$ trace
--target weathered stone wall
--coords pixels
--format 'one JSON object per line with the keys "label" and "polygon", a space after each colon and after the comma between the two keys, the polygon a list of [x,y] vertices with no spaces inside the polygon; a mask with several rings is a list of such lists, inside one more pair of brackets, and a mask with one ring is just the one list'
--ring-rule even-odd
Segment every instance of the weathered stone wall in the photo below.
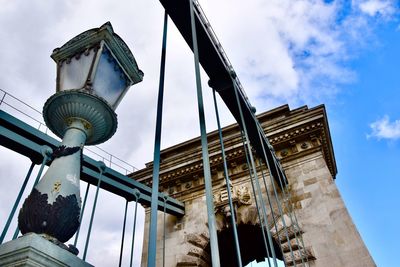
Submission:
{"label": "weathered stone wall", "polygon": [[[293,265],[293,261],[302,264],[301,255],[308,266],[314,267],[338,266],[375,266],[371,257],[350,217],[334,182],[337,170],[324,106],[309,109],[305,107],[290,111],[286,105],[262,114],[258,117],[283,166],[289,182],[286,193],[282,192],[276,180],[271,179],[265,168],[258,166],[257,171],[267,209],[270,231],[275,245],[282,247],[282,253],[278,247],[275,252],[279,258],[284,257],[288,265]],[[207,220],[200,142],[197,138],[164,150],[161,154],[160,183],[160,190],[185,203],[185,215],[181,219],[166,214],[165,267],[183,266],[210,266]],[[242,259],[244,263],[257,259],[262,260],[265,255],[260,225],[248,168],[238,127],[233,125],[224,128],[223,133],[236,216],[242,251]],[[230,230],[230,211],[227,204],[226,184],[223,173],[223,165],[217,133],[212,131],[208,136],[215,209],[222,261],[228,266],[234,266],[234,253]],[[163,266],[163,213],[159,212],[158,221],[157,266]],[[148,163],[146,168],[133,174],[133,178],[151,186],[152,163]],[[147,239],[150,213],[147,207],[142,260],[142,266],[146,266],[147,256]],[[275,198],[273,184],[284,215],[280,216],[277,202]],[[290,255],[289,243],[292,248],[294,259]],[[261,173],[265,173],[265,182],[263,178]],[[263,183],[267,185],[269,195]],[[287,230],[283,227],[283,219]],[[277,223],[273,225],[274,218]]]}
{"label": "weathered stone wall", "polygon": [[358,232],[348,212],[321,153],[317,152],[296,160],[283,164],[288,177],[292,196],[292,200],[297,208],[296,212],[301,229],[304,231],[303,238],[305,244],[311,246],[313,254],[316,259],[310,266],[330,266],[334,267],[349,266],[355,267],[366,266],[376,266],[373,261]]}

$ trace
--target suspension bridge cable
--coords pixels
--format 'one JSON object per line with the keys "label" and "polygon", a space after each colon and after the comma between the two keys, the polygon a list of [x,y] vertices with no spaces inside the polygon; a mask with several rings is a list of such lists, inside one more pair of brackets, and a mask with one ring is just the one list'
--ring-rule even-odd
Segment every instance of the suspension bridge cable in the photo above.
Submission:
{"label": "suspension bridge cable", "polygon": [[[273,190],[279,213],[281,217],[281,219],[283,226],[283,230],[286,236],[291,256],[295,267],[296,267],[296,264],[293,251],[290,240],[288,230],[284,216],[281,203],[280,203],[274,180],[275,180],[271,171],[271,167],[267,159],[267,158],[264,145],[262,141],[260,130],[258,127],[258,133],[263,153],[264,158],[267,166],[270,173],[270,177],[271,183]],[[253,115],[253,119],[256,120],[256,119]],[[283,192],[283,188],[282,186],[282,190]]]}
{"label": "suspension bridge cable", "polygon": [[[51,158],[53,151],[51,148],[45,145],[41,147],[41,154],[43,155],[43,159],[41,165],[41,166],[38,172],[32,187],[31,192],[32,192],[34,188],[38,183],[43,171],[46,164]],[[16,228],[12,239],[14,240],[18,237],[19,231],[19,226],[16,227]]]}
{"label": "suspension bridge cable", "polygon": [[[293,230],[294,235],[298,249],[300,252],[302,266],[305,266],[305,258],[306,256],[304,244],[302,241],[302,246],[300,245],[299,238],[299,234],[301,239],[302,240],[301,233],[297,231],[300,231],[300,228],[296,220],[297,219],[293,219],[295,215],[290,205],[289,200],[285,191],[288,187],[282,187],[282,181],[281,177],[279,177],[279,181],[281,185],[283,194],[284,202],[286,205]],[[276,166],[276,162],[274,161],[275,166]],[[278,175],[280,176],[279,172]],[[292,260],[295,261],[295,259]]]}
{"label": "suspension bridge cable", "polygon": [[120,250],[119,263],[119,267],[121,267],[122,262],[123,250],[124,242],[125,232],[126,224],[127,214],[128,204],[128,200],[126,199],[125,207],[124,212],[123,228],[122,231],[121,246]]}
{"label": "suspension bridge cable", "polygon": [[[262,162],[258,160],[259,165],[261,174],[266,191],[268,201],[271,211],[271,213],[273,220],[275,231],[276,232],[280,248],[281,248],[282,253],[283,255],[282,246],[282,241],[280,237],[278,229],[277,222],[275,218],[275,214],[273,206],[271,201],[271,197],[269,191],[263,170],[262,169]],[[282,258],[286,267],[286,264],[285,257]]]}
{"label": "suspension bridge cable", "polygon": [[162,47],[160,65],[160,71],[159,86],[157,108],[156,123],[156,127],[154,145],[153,171],[152,188],[151,208],[150,221],[149,233],[148,254],[148,267],[156,267],[157,237],[157,217],[158,207],[159,185],[160,157],[161,138],[162,124],[162,115],[164,92],[165,64],[166,59],[166,55],[168,15],[166,11],[164,13],[164,21],[163,32]]}
{"label": "suspension bridge cable", "polygon": [[[253,156],[251,152],[251,148],[249,143],[249,139],[247,131],[246,122],[245,122],[242,110],[240,103],[238,94],[238,90],[235,83],[233,81],[233,88],[235,95],[238,108],[240,114],[240,118],[242,123],[244,133],[247,146],[247,149],[249,153],[250,159],[251,164],[255,178],[258,194],[259,194],[261,203],[263,203],[264,202],[262,196],[261,189],[258,180],[256,176],[257,172],[255,168],[254,160]],[[261,205],[262,211],[266,221],[267,225],[267,234],[268,240],[271,245],[271,252],[274,264],[275,267],[277,267],[277,262],[276,258],[275,249],[273,245],[272,239],[268,226],[267,211],[266,213],[265,205]]]}
{"label": "suspension bridge cable", "polygon": [[100,163],[99,170],[99,176],[97,185],[96,190],[94,201],[92,209],[87,236],[84,251],[83,258],[81,258],[85,261],[86,260],[87,252],[89,244],[91,232],[92,227],[95,213],[97,204],[98,195],[101,182],[104,171],[106,167],[104,163],[102,162],[98,162]]}
{"label": "suspension bridge cable", "polygon": [[136,224],[137,214],[137,210],[138,202],[140,198],[141,194],[138,189],[134,189],[133,193],[135,198],[135,205],[134,218],[132,234],[131,254],[130,257],[130,265],[128,266],[132,267],[133,265],[133,258],[134,250],[135,232]]}
{"label": "suspension bridge cable", "polygon": [[216,99],[215,89],[212,89],[215,110],[218,129],[221,151],[223,162],[225,181],[226,181],[228,198],[230,210],[231,212],[231,218],[232,230],[234,239],[236,256],[238,265],[240,267],[242,267],[242,261],[240,252],[240,248],[237,230],[235,212],[232,200],[230,181],[226,159],[225,151],[220,121],[217,102]]}
{"label": "suspension bridge cable", "polygon": [[[291,194],[287,186],[286,186],[283,191],[284,197],[286,198],[287,202],[287,206],[289,210],[291,216],[292,224],[294,221],[294,231],[296,239],[297,245],[303,249],[301,250],[300,248],[301,257],[303,266],[305,266],[305,263],[303,257],[307,260],[307,255],[302,235],[300,231],[300,228],[298,223],[296,214],[294,210],[289,202],[291,198]],[[282,180],[284,179],[288,182],[287,177],[285,177],[285,174],[281,168],[281,171],[281,172],[284,177],[282,178],[279,174],[279,181],[282,187]],[[282,167],[276,159],[274,159],[274,163],[277,168],[280,168]],[[298,230],[299,232],[301,247],[297,239],[297,235],[296,234]],[[285,192],[287,188],[287,194],[285,197]]]}
{"label": "suspension bridge cable", "polygon": [[167,197],[165,194],[163,197],[163,202],[164,206],[163,211],[163,267],[165,267],[165,252],[166,246],[165,248],[166,232],[166,205]]}
{"label": "suspension bridge cable", "polygon": [[191,27],[193,47],[196,82],[199,122],[200,126],[202,150],[203,166],[205,186],[206,201],[208,222],[210,240],[211,256],[212,267],[220,267],[220,261],[216,226],[214,210],[212,188],[210,165],[209,159],[206,127],[201,83],[199,61],[197,38],[194,15],[193,4],[193,0],[188,0],[190,4],[190,9]]}
{"label": "suspension bridge cable", "polygon": [[[293,232],[294,234],[297,246],[304,249],[304,242],[301,247],[297,236],[297,230],[300,229],[293,219],[291,209],[286,202],[286,200],[288,200],[285,190],[288,186],[284,186],[281,175],[281,174],[285,175],[280,165],[275,156],[273,158],[274,166],[277,170],[278,175],[278,179],[281,189],[282,187],[282,192],[284,203],[286,203],[286,205],[288,212],[290,221],[291,219],[291,224],[295,226],[296,228]],[[264,131],[262,127],[254,115],[253,118],[256,122],[258,130],[259,137],[261,142],[264,156],[264,158],[267,163],[268,170],[270,170],[270,167],[268,162],[266,156],[265,148],[262,141],[262,137],[263,137],[267,144],[269,148],[273,151],[273,147],[272,146],[264,135]],[[293,259],[294,266],[296,266],[296,264],[290,240],[288,238],[288,245],[290,249],[292,259]],[[301,258],[302,265],[305,266],[305,263],[303,253],[301,249],[299,249]],[[274,181],[273,183],[272,174],[270,171],[270,176],[272,185],[274,186],[274,190],[276,191]],[[289,182],[288,181],[286,177],[284,177],[285,181]]]}
{"label": "suspension bridge cable", "polygon": [[255,203],[257,211],[258,218],[261,226],[261,230],[265,247],[266,251],[268,266],[271,267],[270,258],[269,247],[266,236],[265,235],[265,229],[262,224],[262,220],[260,212],[260,210],[257,199],[257,195],[255,189],[253,178],[253,175],[250,166],[249,158],[248,157],[247,148],[245,143],[244,136],[243,132],[241,130],[241,136],[244,150],[247,164],[249,172],[249,176],[250,178],[253,195],[254,199],[255,199]]}
{"label": "suspension bridge cable", "polygon": [[87,185],[84,198],[80,215],[80,223],[78,227],[77,232],[75,235],[74,245],[76,248],[79,235],[82,222],[85,209],[90,185],[88,182]]}
{"label": "suspension bridge cable", "polygon": [[6,224],[3,229],[2,233],[0,237],[0,244],[2,244],[7,233],[12,220],[15,214],[15,212],[18,206],[21,199],[22,195],[25,190],[27,184],[29,180],[33,169],[36,163],[32,162],[28,170],[28,172],[21,187],[12,209],[7,220]]}

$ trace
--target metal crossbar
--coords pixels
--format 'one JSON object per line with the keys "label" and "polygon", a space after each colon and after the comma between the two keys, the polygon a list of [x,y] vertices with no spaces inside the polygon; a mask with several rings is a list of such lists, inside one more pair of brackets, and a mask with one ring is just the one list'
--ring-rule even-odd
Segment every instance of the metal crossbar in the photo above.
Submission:
{"label": "metal crossbar", "polygon": [[[37,109],[13,95],[6,91],[0,88],[0,92],[2,95],[0,98],[0,107],[2,107],[2,110],[11,109],[13,115],[19,118],[23,117],[22,120],[28,119],[33,121],[33,123],[38,125],[37,129],[46,134],[49,134],[48,128],[42,119],[42,113]],[[127,174],[134,172],[138,170],[138,168],[118,157],[106,151],[98,146],[92,146],[91,148],[85,147],[85,151],[90,155],[95,157],[105,162],[109,167],[113,168],[117,168],[123,171]]]}
{"label": "metal crossbar", "polygon": [[[35,163],[40,164],[43,158],[41,151],[42,146],[46,145],[54,148],[59,146],[60,142],[45,134],[5,112],[0,109],[0,145],[1,145],[30,158]],[[106,167],[102,179],[101,188],[130,200],[134,200],[135,196],[133,190],[138,189],[142,195],[139,201],[142,205],[149,205],[151,201],[151,188],[148,187],[118,172],[111,168]],[[99,162],[89,157],[84,155],[82,166],[83,164],[81,179],[82,180],[96,186],[98,180],[98,172]],[[184,215],[184,204],[168,196],[167,205],[167,213],[179,216]],[[163,210],[163,198],[164,194],[160,193],[158,199],[158,210]]]}

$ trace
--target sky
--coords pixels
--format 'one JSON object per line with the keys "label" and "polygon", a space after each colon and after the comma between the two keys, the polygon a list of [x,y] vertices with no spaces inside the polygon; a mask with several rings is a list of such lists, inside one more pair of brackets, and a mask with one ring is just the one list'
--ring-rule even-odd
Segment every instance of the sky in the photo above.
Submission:
{"label": "sky", "polygon": [[[292,110],[305,104],[311,107],[322,104],[326,106],[338,170],[336,183],[358,230],[378,266],[394,266],[397,249],[395,234],[398,228],[400,199],[398,193],[400,173],[398,167],[400,163],[400,78],[398,65],[400,61],[400,2],[393,0],[267,0],[249,0],[245,2],[236,0],[199,0],[201,5],[238,75],[252,104],[261,112],[288,103]],[[125,40],[135,56],[139,66],[145,74],[143,82],[132,87],[116,110],[119,124],[116,134],[100,147],[132,164],[139,169],[152,159],[162,31],[163,9],[159,1],[139,0],[131,1],[91,0],[47,1],[43,0],[15,1],[0,0],[0,88],[40,111],[47,98],[55,92],[55,64],[50,57],[51,51],[83,31],[100,26],[110,20],[115,31]],[[199,135],[197,111],[195,89],[193,55],[175,27],[169,23],[162,146],[165,148]],[[100,197],[87,261],[99,266],[113,266],[117,264],[121,234],[124,200],[102,191]],[[30,164],[28,160],[5,148],[0,148],[0,176],[1,181],[0,222],[4,222]],[[202,71],[202,80],[208,131],[216,129],[211,93],[206,75]],[[139,267],[143,227],[143,209],[140,209],[135,244],[135,265]],[[223,126],[233,122],[233,117],[221,106],[221,118]],[[131,202],[129,209],[128,226],[132,223],[133,206]],[[19,114],[20,118],[34,125],[35,121],[30,121]],[[83,236],[77,247],[82,251]],[[4,103],[0,108],[12,112]],[[128,227],[127,234],[129,240],[132,231]],[[92,188],[88,204],[95,192]],[[124,249],[124,256],[128,257],[128,249]],[[126,240],[125,248],[131,244]]]}

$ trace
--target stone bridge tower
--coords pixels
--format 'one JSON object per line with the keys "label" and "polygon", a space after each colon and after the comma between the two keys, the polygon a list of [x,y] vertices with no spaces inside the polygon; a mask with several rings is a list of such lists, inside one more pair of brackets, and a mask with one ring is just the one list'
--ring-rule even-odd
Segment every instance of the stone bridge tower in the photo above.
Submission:
{"label": "stone bridge tower", "polygon": [[[376,266],[355,227],[335,184],[336,166],[325,109],[323,105],[310,109],[303,107],[293,110],[285,105],[257,116],[286,172],[290,197],[287,201],[295,210],[299,227],[287,223],[289,239],[283,234],[282,225],[277,230],[270,226],[276,248],[279,235],[282,243],[281,249],[276,249],[278,258],[285,257],[288,266],[294,264],[288,248],[289,241],[292,245],[296,263],[301,263],[300,248],[294,240],[295,234],[302,237],[308,266],[329,267],[351,266],[358,267]],[[200,139],[196,138],[161,151],[160,186],[161,191],[185,203],[186,215],[180,219],[167,214],[165,232],[165,267],[184,266],[210,266],[209,245],[202,164]],[[248,168],[238,125],[231,125],[223,129],[224,142],[231,181],[243,265],[255,260],[263,261],[266,256],[256,209],[252,194]],[[221,263],[223,267],[235,266],[234,246],[227,209],[227,195],[218,136],[218,132],[211,132],[208,136],[214,198]],[[163,217],[160,211],[158,218],[157,266],[162,266],[163,232]],[[132,174],[134,179],[151,186],[152,163],[147,163],[146,168]],[[146,266],[147,254],[147,243],[150,209],[146,207],[145,238],[143,246],[142,266]],[[276,203],[272,202],[271,207],[276,210]],[[272,209],[268,207],[270,219]]]}

